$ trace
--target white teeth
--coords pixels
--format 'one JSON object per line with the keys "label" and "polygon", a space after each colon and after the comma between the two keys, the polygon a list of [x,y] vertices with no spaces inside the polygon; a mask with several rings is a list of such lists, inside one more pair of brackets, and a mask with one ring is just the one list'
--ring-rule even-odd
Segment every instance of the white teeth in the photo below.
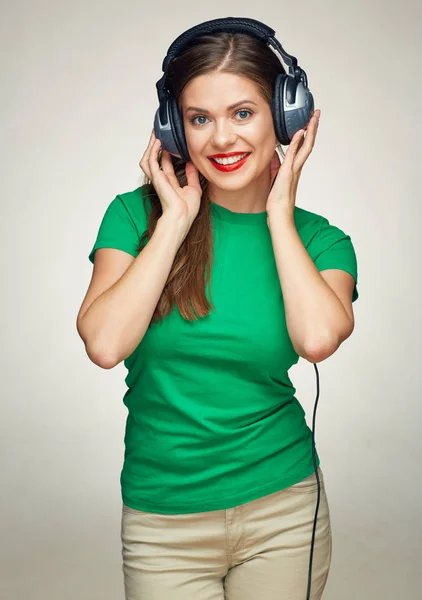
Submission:
{"label": "white teeth", "polygon": [[244,153],[244,154],[234,156],[226,158],[213,158],[214,162],[215,161],[219,164],[227,165],[228,164],[233,164],[239,161],[245,157],[248,153]]}

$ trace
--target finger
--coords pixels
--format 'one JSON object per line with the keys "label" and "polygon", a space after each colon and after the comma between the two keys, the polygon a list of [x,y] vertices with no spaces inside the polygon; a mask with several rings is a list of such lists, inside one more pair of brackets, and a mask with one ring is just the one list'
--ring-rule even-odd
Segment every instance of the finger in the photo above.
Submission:
{"label": "finger", "polygon": [[155,135],[154,129],[153,127],[150,137],[148,145],[139,163],[139,165],[143,171],[147,174],[148,178],[151,179],[150,175],[145,171],[148,170],[149,172],[148,166],[148,162],[151,150],[154,144],[156,139],[157,139]]}
{"label": "finger", "polygon": [[304,140],[303,145],[298,149],[297,156],[297,160],[300,162],[306,160],[312,151],[315,144],[316,136],[318,128],[319,122],[318,116],[314,115],[311,119],[308,126]]}
{"label": "finger", "polygon": [[150,170],[148,166],[148,161],[146,160],[145,153],[144,155],[140,161],[139,164],[140,167],[146,176],[151,180],[151,174]]}
{"label": "finger", "polygon": [[294,134],[292,139],[290,143],[283,162],[283,166],[285,163],[287,170],[292,167],[294,161],[298,150],[300,146],[303,142],[304,136],[304,129],[300,129]]}
{"label": "finger", "polygon": [[321,112],[320,109],[315,109],[312,114],[307,125],[306,126],[305,128],[306,130],[310,122],[314,119],[316,119],[318,123],[320,115]]}
{"label": "finger", "polygon": [[289,158],[289,162],[290,166],[294,166],[295,169],[300,170],[303,166],[306,160],[312,151],[315,141],[316,131],[318,123],[317,116],[312,116],[306,128],[298,131],[294,136],[290,145],[289,149],[291,152]]}
{"label": "finger", "polygon": [[161,143],[157,138],[152,146],[148,159],[148,164],[151,175],[155,178],[161,174],[160,165],[158,159],[158,155],[161,148]]}
{"label": "finger", "polygon": [[179,185],[176,177],[176,184],[173,184],[168,178],[166,174],[161,168],[158,158],[159,151],[161,150],[161,142],[157,139],[152,148],[148,162],[150,171],[152,176],[151,180],[159,196],[164,197],[168,194],[172,194]]}
{"label": "finger", "polygon": [[202,194],[202,190],[199,177],[199,172],[194,163],[190,161],[186,163],[185,168],[186,176],[188,185],[197,188]]}
{"label": "finger", "polygon": [[173,186],[179,187],[179,183],[176,175],[174,169],[173,163],[171,159],[171,156],[169,152],[163,149],[161,157],[161,166],[163,171],[166,175]]}
{"label": "finger", "polygon": [[148,178],[149,179],[151,180],[152,179],[150,170],[147,162],[144,157],[143,157],[140,162],[139,165],[141,169]]}
{"label": "finger", "polygon": [[145,155],[148,157],[154,144],[157,139],[155,135],[154,130],[152,130],[152,131],[147,148],[146,147]]}

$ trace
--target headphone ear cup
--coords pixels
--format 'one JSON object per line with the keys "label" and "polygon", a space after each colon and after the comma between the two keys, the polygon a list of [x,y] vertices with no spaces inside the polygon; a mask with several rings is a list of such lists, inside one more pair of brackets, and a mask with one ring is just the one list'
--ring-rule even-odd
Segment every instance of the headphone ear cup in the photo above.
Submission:
{"label": "headphone ear cup", "polygon": [[179,146],[175,139],[174,133],[174,129],[172,125],[172,119],[170,113],[170,102],[166,99],[164,103],[160,105],[155,114],[154,121],[154,132],[156,137],[161,143],[163,149],[173,155],[180,155]]}
{"label": "headphone ear cup", "polygon": [[283,145],[288,145],[290,142],[285,126],[284,105],[284,101],[283,96],[287,75],[281,73],[277,75],[274,85],[272,100],[272,111],[275,133],[278,141]]}
{"label": "headphone ear cup", "polygon": [[190,161],[190,158],[187,146],[184,129],[182,116],[181,115],[175,98],[170,95],[168,99],[169,105],[169,113],[173,135],[175,142],[179,152],[180,157],[186,162]]}
{"label": "headphone ear cup", "polygon": [[310,120],[314,109],[314,102],[312,94],[304,84],[299,80],[289,75],[280,73],[275,80],[272,102],[272,111],[275,131],[278,141],[283,145],[288,145],[297,131],[306,127]]}

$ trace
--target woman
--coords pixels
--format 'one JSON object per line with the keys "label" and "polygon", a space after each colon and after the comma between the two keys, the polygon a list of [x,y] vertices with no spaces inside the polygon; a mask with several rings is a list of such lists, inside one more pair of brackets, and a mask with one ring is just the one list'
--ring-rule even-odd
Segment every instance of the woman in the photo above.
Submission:
{"label": "woman", "polygon": [[[316,110],[306,129],[295,134],[280,165],[271,109],[274,79],[284,68],[274,53],[261,41],[247,34],[220,33],[201,37],[171,62],[165,83],[178,102],[191,161],[185,162],[162,150],[153,132],[140,164],[147,178],[143,187],[117,196],[108,207],[89,258],[94,264],[92,280],[78,316],[78,328],[91,361],[108,370],[123,361],[127,369],[125,456],[121,477],[123,566],[126,600],[304,600],[317,490],[312,454],[312,436],[287,371],[301,357],[315,364],[332,355],[354,329],[352,302],[358,298],[356,257],[350,237],[321,215],[296,207],[296,194],[302,167],[314,147],[320,111]],[[311,599],[320,599],[324,590],[331,559],[330,515],[321,467],[317,467],[322,486],[313,557]]]}

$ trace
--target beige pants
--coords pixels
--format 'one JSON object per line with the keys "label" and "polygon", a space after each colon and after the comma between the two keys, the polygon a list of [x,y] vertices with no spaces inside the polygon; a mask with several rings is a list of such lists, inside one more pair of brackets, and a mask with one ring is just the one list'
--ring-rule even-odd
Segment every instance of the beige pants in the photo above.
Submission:
{"label": "beige pants", "polygon": [[[314,472],[310,477],[286,489],[230,509],[188,514],[165,515],[139,511],[123,505],[121,533],[124,581],[126,600],[306,600],[310,552],[317,497],[317,481]],[[330,516],[322,471],[318,469],[321,491],[313,555],[311,599],[321,599],[329,572],[331,557],[331,537]]]}

